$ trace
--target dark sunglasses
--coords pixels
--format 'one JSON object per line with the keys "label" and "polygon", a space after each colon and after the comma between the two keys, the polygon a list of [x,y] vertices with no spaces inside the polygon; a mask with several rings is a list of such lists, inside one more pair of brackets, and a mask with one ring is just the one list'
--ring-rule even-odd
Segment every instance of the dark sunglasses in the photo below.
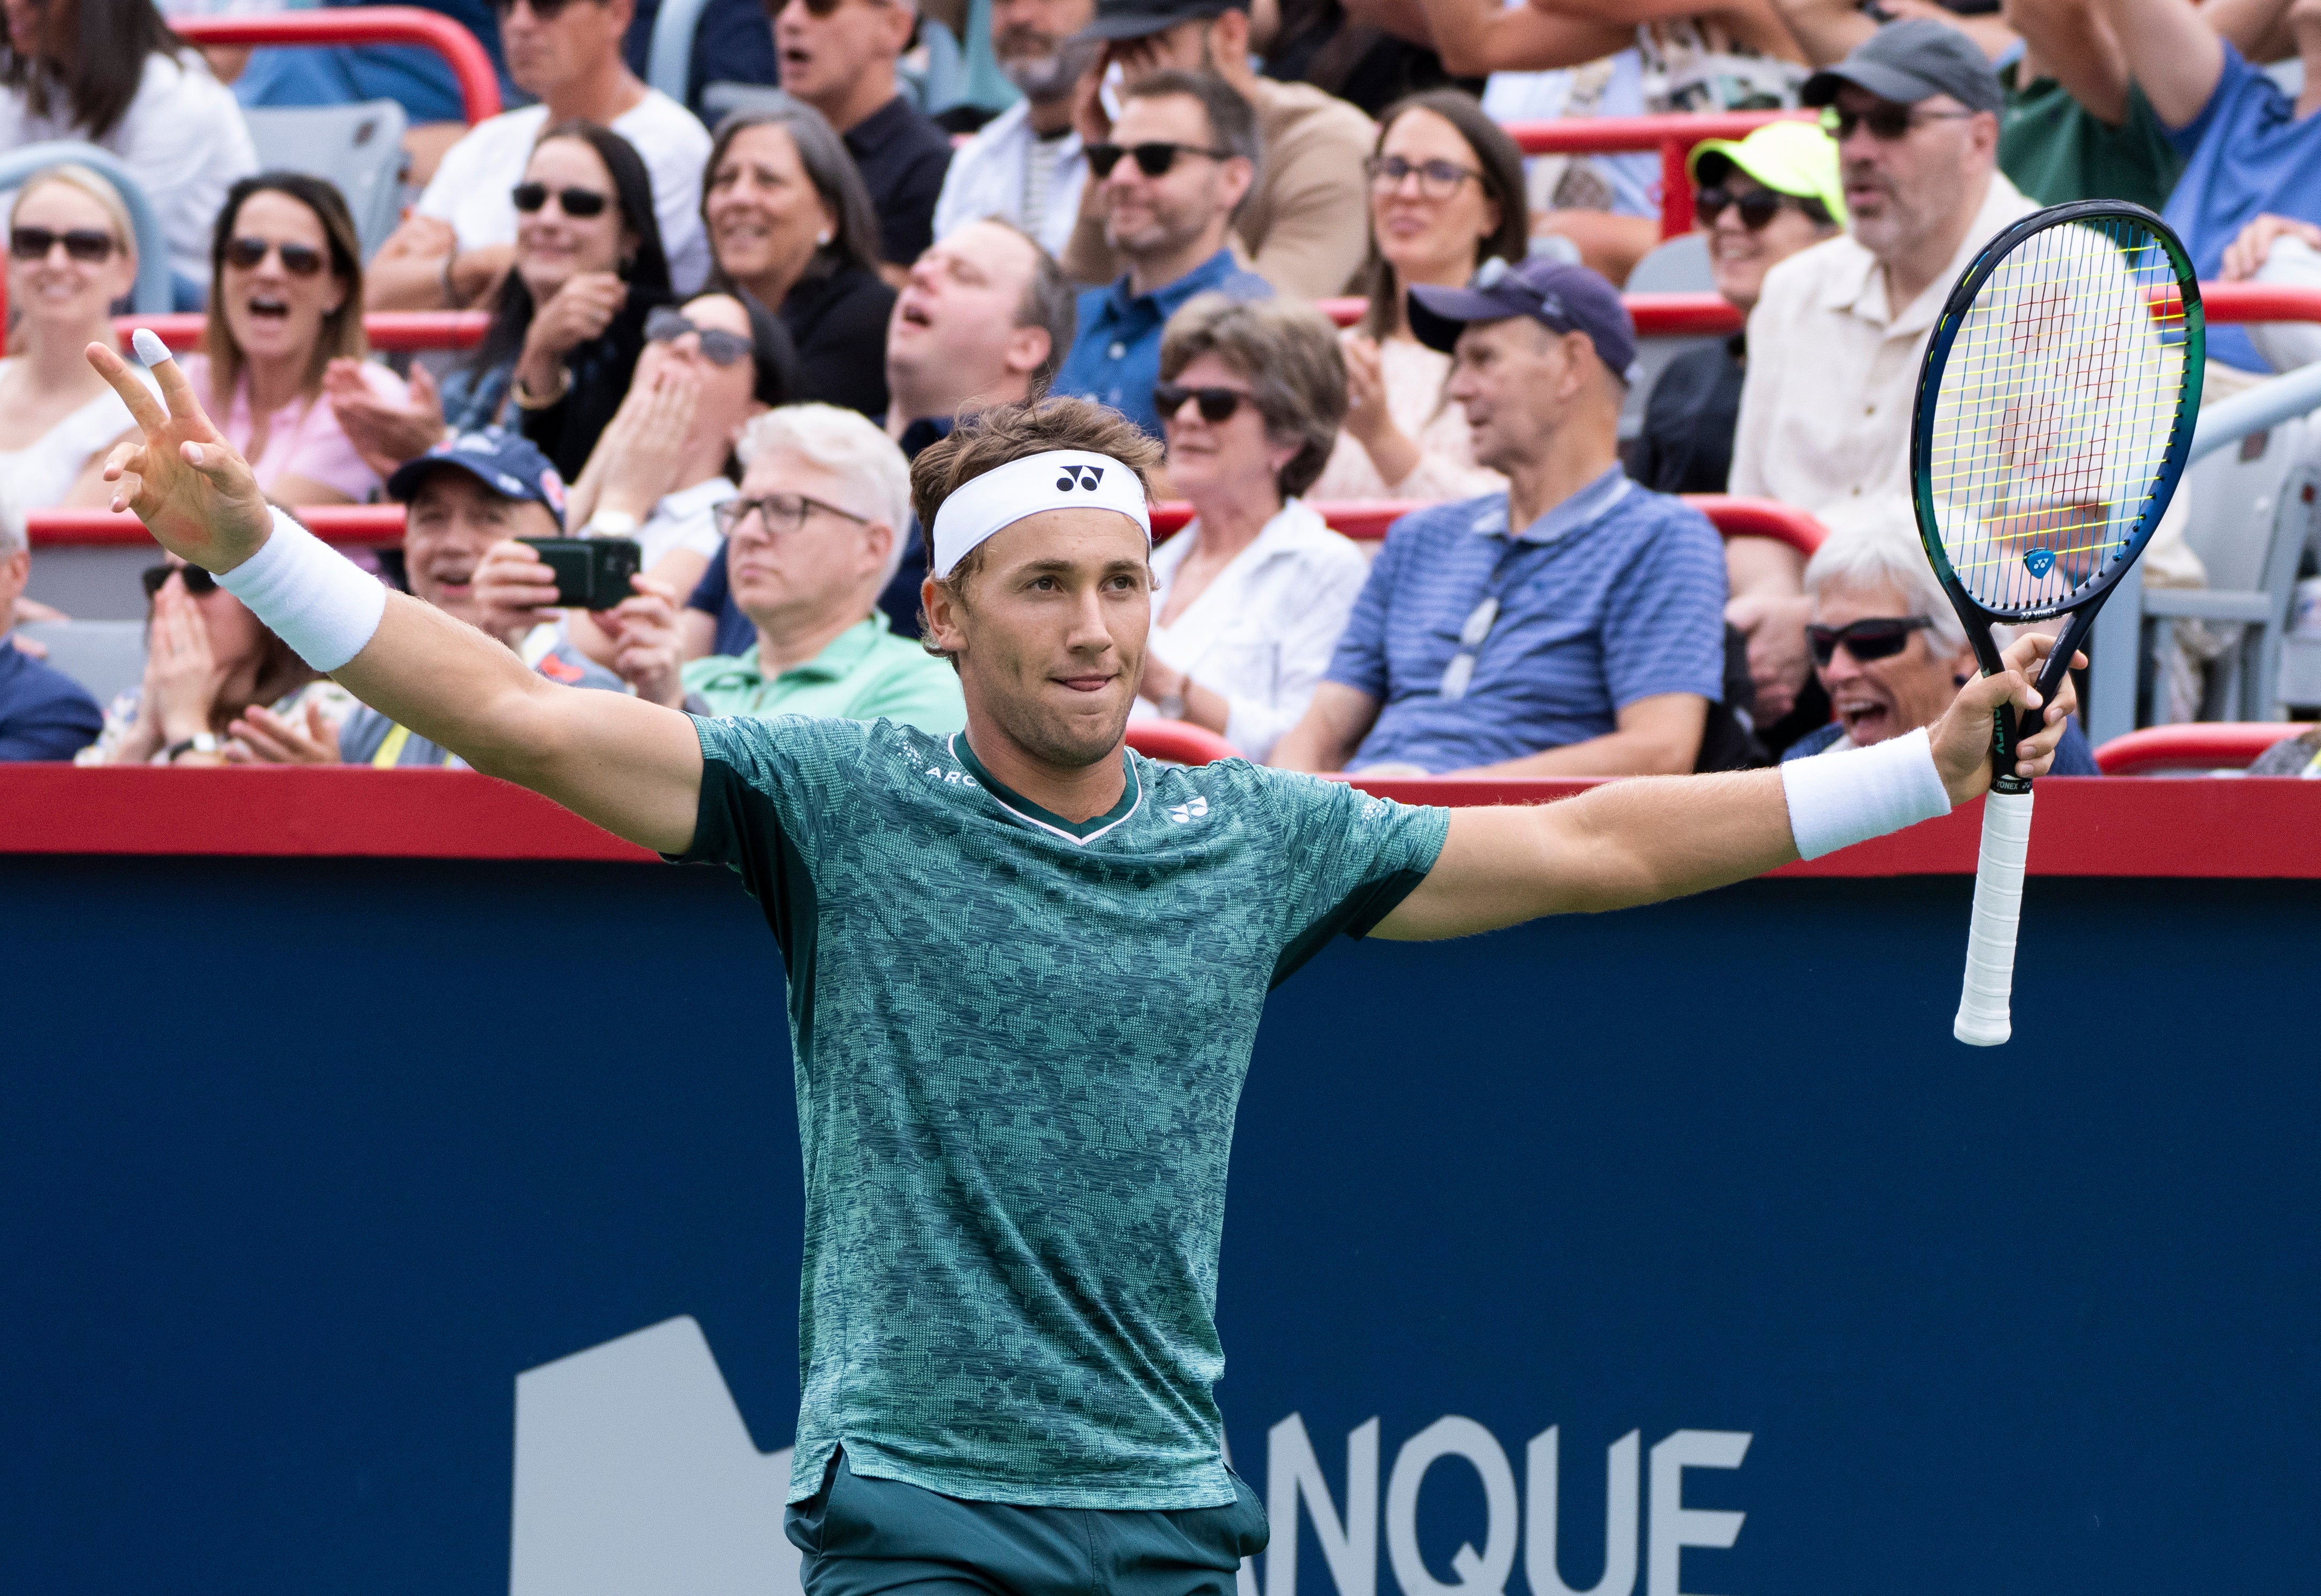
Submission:
{"label": "dark sunglasses", "polygon": [[1827,219],[1819,204],[1800,196],[1790,196],[1762,188],[1736,196],[1722,187],[1703,188],[1695,195],[1695,213],[1699,224],[1705,228],[1712,228],[1727,207],[1735,208],[1742,225],[1749,232],[1758,232],[1768,226],[1785,205],[1792,205],[1817,221]]}
{"label": "dark sunglasses", "polygon": [[[569,0],[527,0],[529,7],[535,18],[543,23],[553,23],[564,10]],[[490,8],[496,17],[505,19],[514,8],[517,0],[490,0]]]}
{"label": "dark sunglasses", "polygon": [[720,368],[729,367],[755,353],[752,341],[723,329],[699,327],[675,308],[665,306],[652,310],[644,325],[644,336],[652,342],[671,342],[690,333],[698,334],[700,351],[704,357]]}
{"label": "dark sunglasses", "polygon": [[1374,189],[1388,193],[1399,188],[1414,174],[1418,177],[1421,196],[1434,199],[1448,199],[1455,194],[1462,182],[1470,178],[1481,179],[1481,172],[1445,160],[1433,160],[1415,164],[1399,156],[1373,156],[1365,161],[1364,170]]}
{"label": "dark sunglasses", "polygon": [[293,277],[310,278],[321,273],[327,262],[323,252],[301,243],[271,241],[252,236],[237,236],[229,242],[224,253],[227,264],[238,269],[251,270],[260,266],[270,251],[278,254],[283,269]]}
{"label": "dark sunglasses", "polygon": [[542,210],[552,192],[565,215],[574,219],[589,219],[603,214],[609,203],[608,196],[599,192],[583,187],[569,187],[552,190],[544,183],[526,182],[515,186],[510,193],[515,210],[526,215]]}
{"label": "dark sunglasses", "polygon": [[[843,0],[801,0],[808,13],[816,17],[826,17],[836,12],[843,5]],[[774,5],[770,11],[776,15],[787,4],[787,0],[781,0],[780,4]]]}
{"label": "dark sunglasses", "polygon": [[1882,102],[1865,112],[1843,110],[1833,105],[1821,109],[1820,126],[1841,142],[1851,138],[1856,130],[1865,125],[1876,140],[1890,142],[1900,140],[1922,122],[1969,119],[1979,114],[1971,111],[1921,111],[1912,106]]}
{"label": "dark sunglasses", "polygon": [[149,602],[155,597],[172,575],[181,576],[186,592],[195,597],[205,597],[217,589],[216,578],[205,569],[190,565],[182,566],[161,563],[146,568],[141,575],[143,591]]}
{"label": "dark sunglasses", "polygon": [[1149,179],[1164,176],[1172,167],[1179,153],[1201,156],[1218,160],[1229,159],[1231,151],[1164,141],[1145,141],[1128,147],[1109,142],[1084,145],[1084,153],[1099,181],[1108,178],[1124,155],[1133,157],[1139,170]]}
{"label": "dark sunglasses", "polygon": [[1837,647],[1842,643],[1857,661],[1864,663],[1897,655],[1906,645],[1911,633],[1931,627],[1934,622],[1926,616],[1903,617],[1880,617],[1859,620],[1841,629],[1809,624],[1806,630],[1811,655],[1816,666],[1826,667],[1832,662]]}
{"label": "dark sunglasses", "polygon": [[1233,416],[1243,402],[1252,402],[1252,397],[1236,390],[1221,387],[1191,388],[1170,382],[1160,382],[1151,390],[1156,410],[1164,420],[1176,416],[1188,398],[1197,401],[1201,419],[1212,424],[1223,424]]}
{"label": "dark sunglasses", "polygon": [[117,243],[110,234],[96,229],[71,229],[61,233],[34,226],[17,226],[10,232],[10,251],[14,259],[29,262],[45,260],[56,245],[62,244],[69,259],[77,261],[95,264],[108,260]]}

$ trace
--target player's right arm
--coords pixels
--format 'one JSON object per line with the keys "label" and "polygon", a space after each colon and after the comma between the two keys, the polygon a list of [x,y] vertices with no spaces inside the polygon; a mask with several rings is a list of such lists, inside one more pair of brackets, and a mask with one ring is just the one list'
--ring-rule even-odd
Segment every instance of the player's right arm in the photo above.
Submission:
{"label": "player's right arm", "polygon": [[[365,703],[487,772],[532,789],[629,841],[665,853],[682,853],[694,835],[704,759],[691,721],[682,714],[622,696],[560,687],[540,677],[499,643],[409,596],[390,593],[375,633],[332,677]],[[159,403],[114,350],[94,343],[87,356],[131,410],[142,438],[116,447],[105,470],[115,509],[132,509],[165,547],[211,572],[224,576],[254,556],[274,534],[272,513],[250,469],[209,422],[179,364],[166,359],[151,366],[163,398]]]}

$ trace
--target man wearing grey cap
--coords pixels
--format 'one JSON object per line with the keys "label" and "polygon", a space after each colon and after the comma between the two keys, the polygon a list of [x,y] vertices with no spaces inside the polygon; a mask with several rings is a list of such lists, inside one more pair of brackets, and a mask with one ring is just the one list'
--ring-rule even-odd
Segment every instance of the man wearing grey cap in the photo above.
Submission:
{"label": "man wearing grey cap", "polygon": [[1695,769],[1710,707],[1723,698],[1725,563],[1716,532],[1696,509],[1630,481],[1616,457],[1616,426],[1635,359],[1635,329],[1615,288],[1592,269],[1535,258],[1514,268],[1490,260],[1469,288],[1413,287],[1408,309],[1414,334],[1455,359],[1445,392],[1466,413],[1477,461],[1507,476],[1506,491],[1412,512],[1390,528],[1323,681],[1301,722],[1276,746],[1273,763],[1299,770],[1531,777],[1677,773]]}
{"label": "man wearing grey cap", "polygon": [[[1264,153],[1254,184],[1233,219],[1252,270],[1280,293],[1309,300],[1347,292],[1367,257],[1369,236],[1368,181],[1363,169],[1376,136],[1376,125],[1357,108],[1309,85],[1260,78],[1250,64],[1250,0],[1097,0],[1094,21],[1081,36],[1105,45],[1099,76],[1117,65],[1125,87],[1165,69],[1215,73],[1251,105],[1257,115]],[[1068,274],[1081,283],[1109,282],[1125,268],[1105,240],[1105,190],[1093,179],[1085,187],[1078,226],[1060,258]],[[1110,123],[1100,102],[1092,95],[1082,102],[1079,125],[1085,142],[1098,146],[1111,140]]]}
{"label": "man wearing grey cap", "polygon": [[[1839,64],[1815,74],[1801,93],[1837,140],[1847,232],[1795,255],[1769,271],[1747,328],[1748,356],[1729,484],[1732,493],[1779,499],[1829,519],[1880,497],[1908,494],[1908,420],[1920,358],[1947,292],[1985,242],[2036,207],[1996,167],[2002,91],[1986,57],[1964,33],[1934,20],[1914,19],[1886,24]],[[1759,720],[1779,720],[1807,678],[1801,556],[1787,545],[1752,537],[1731,544],[1732,620],[1748,637]]]}

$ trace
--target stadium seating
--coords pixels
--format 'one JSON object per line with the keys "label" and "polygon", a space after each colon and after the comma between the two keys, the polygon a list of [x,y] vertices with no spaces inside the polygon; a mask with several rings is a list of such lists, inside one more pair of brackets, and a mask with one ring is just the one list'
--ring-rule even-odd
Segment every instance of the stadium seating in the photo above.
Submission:
{"label": "stadium seating", "polygon": [[327,178],[339,188],[355,222],[366,261],[393,231],[400,219],[405,155],[402,143],[407,119],[402,105],[390,99],[339,105],[250,109],[243,113],[262,168],[293,169]]}

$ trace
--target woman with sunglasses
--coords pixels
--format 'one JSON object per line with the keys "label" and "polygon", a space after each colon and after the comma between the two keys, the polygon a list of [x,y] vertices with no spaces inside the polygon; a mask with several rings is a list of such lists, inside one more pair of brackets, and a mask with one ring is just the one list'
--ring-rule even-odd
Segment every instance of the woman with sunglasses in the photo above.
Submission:
{"label": "woman with sunglasses", "polygon": [[16,351],[0,361],[0,491],[18,512],[64,506],[91,506],[105,503],[108,491],[98,478],[109,447],[133,433],[133,422],[117,397],[88,366],[84,352],[92,342],[119,348],[109,307],[132,287],[138,265],[128,213],[109,181],[88,168],[67,164],[36,172],[19,191],[11,217],[6,303],[16,316]]}
{"label": "woman with sunglasses", "polygon": [[[1816,672],[1835,710],[1835,719],[1796,740],[1781,756],[1785,762],[1884,742],[1939,721],[1961,685],[1980,673],[1973,649],[1927,561],[1907,506],[1888,502],[1849,524],[1836,527],[1806,568],[1803,583],[1813,610],[1806,636]],[[2076,717],[2065,726],[2051,772],[2056,775],[2101,774]]]}
{"label": "woman with sunglasses", "polygon": [[201,352],[183,358],[186,372],[233,446],[253,463],[261,488],[289,506],[361,503],[379,484],[378,475],[350,442],[323,388],[325,368],[334,358],[361,361],[360,379],[383,399],[399,399],[405,385],[382,366],[369,362],[362,317],[362,265],[354,225],[338,190],[325,179],[292,172],[269,172],[238,182],[218,216],[213,240],[210,306]]}
{"label": "woman with sunglasses", "polygon": [[715,282],[751,296],[778,315],[794,343],[799,369],[795,399],[839,405],[877,420],[888,406],[884,361],[886,333],[897,293],[878,276],[878,231],[866,188],[851,155],[819,112],[801,103],[778,111],[736,113],[719,124],[703,187],[702,215],[715,261]]}
{"label": "woman with sunglasses", "polygon": [[670,276],[654,210],[651,178],[641,155],[623,137],[592,123],[558,123],[542,132],[513,196],[518,215],[514,263],[501,287],[492,322],[476,355],[443,388],[444,413],[455,431],[515,423],[568,480],[578,478],[626,395],[645,342],[645,319],[671,298]]}
{"label": "woman with sunglasses", "polygon": [[1411,96],[1388,108],[1369,163],[1371,251],[1367,271],[1368,309],[1361,324],[1343,336],[1350,389],[1344,427],[1313,495],[1322,500],[1463,498],[1504,488],[1502,477],[1474,463],[1464,415],[1443,396],[1451,359],[1419,343],[1410,331],[1406,297],[1412,284],[1463,287],[1486,259],[1521,261],[1527,251],[1529,228],[1520,150],[1465,93],[1441,89]]}
{"label": "woman with sunglasses", "polygon": [[180,309],[198,309],[212,225],[231,184],[258,169],[259,160],[233,93],[215,79],[201,55],[175,36],[151,0],[9,0],[0,6],[0,150],[55,139],[92,141],[119,159],[150,201],[168,245]]}
{"label": "woman with sunglasses", "polygon": [[1314,483],[1335,440],[1343,408],[1345,366],[1333,326],[1309,307],[1286,301],[1242,302],[1213,292],[1192,298],[1171,318],[1163,333],[1154,405],[1165,432],[1170,490],[1191,502],[1196,518],[1151,555],[1155,588],[1148,654],[1133,717],[1183,719],[1222,734],[1243,755],[1261,763],[1305,712],[1369,570],[1364,555],[1297,497]]}
{"label": "woman with sunglasses", "polygon": [[332,731],[356,707],[350,694],[315,673],[208,573],[172,556],[143,572],[149,607],[144,674],[140,687],[123,692],[108,707],[99,740],[75,758],[82,765],[144,764],[214,765],[255,762],[242,742],[244,714],[261,707],[314,736]]}

